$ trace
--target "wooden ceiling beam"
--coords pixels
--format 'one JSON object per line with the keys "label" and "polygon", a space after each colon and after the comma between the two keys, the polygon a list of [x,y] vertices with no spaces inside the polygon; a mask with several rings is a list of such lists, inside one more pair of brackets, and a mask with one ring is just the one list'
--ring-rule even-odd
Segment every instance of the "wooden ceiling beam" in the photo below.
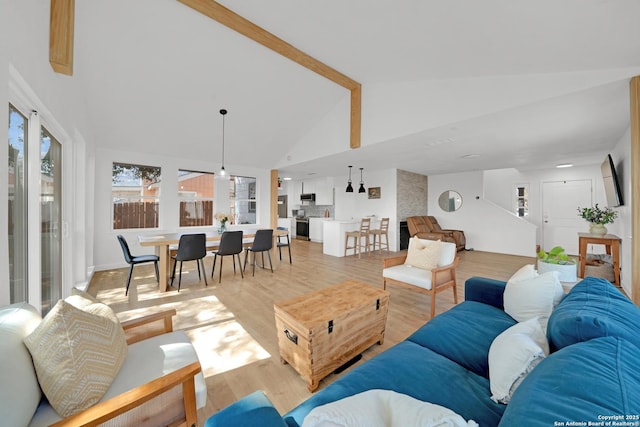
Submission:
{"label": "wooden ceiling beam", "polygon": [[350,121],[351,125],[350,138],[350,148],[359,148],[361,141],[361,84],[309,55],[273,34],[213,0],[177,0],[185,5],[239,33],[310,70],[349,90],[351,96]]}
{"label": "wooden ceiling beam", "polygon": [[351,90],[350,117],[350,148],[353,149],[359,148],[361,143],[361,109],[362,105],[361,96],[361,85],[359,84]]}
{"label": "wooden ceiling beam", "polygon": [[74,45],[75,0],[51,0],[50,5],[50,23],[49,60],[51,65],[55,72],[71,76],[73,75]]}

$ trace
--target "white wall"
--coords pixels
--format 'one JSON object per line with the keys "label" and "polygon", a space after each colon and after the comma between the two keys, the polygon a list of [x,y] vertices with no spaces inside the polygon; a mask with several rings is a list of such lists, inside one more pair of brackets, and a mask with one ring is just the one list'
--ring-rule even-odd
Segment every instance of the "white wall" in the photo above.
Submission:
{"label": "white wall", "polygon": [[[218,165],[211,161],[203,161],[179,159],[148,153],[138,153],[99,149],[95,166],[95,229],[94,233],[95,267],[97,271],[127,266],[116,237],[120,233],[127,239],[132,252],[136,254],[153,253],[153,248],[139,246],[137,239],[139,234],[185,231],[192,232],[203,230],[211,230],[211,227],[179,227],[178,169],[185,169],[216,172]],[[111,183],[113,162],[122,162],[161,167],[161,184],[159,222],[159,228],[151,230],[114,230],[112,224]],[[270,195],[270,171],[227,164],[226,169],[230,174],[256,177],[257,215],[259,225],[265,227],[270,225],[269,209]],[[216,180],[216,194],[228,192],[228,181]]]}
{"label": "white wall", "polygon": [[[466,247],[489,252],[502,253],[526,256],[535,256],[536,232],[536,226],[510,213],[483,197],[483,171],[437,175],[430,175],[428,181],[428,214],[435,216],[442,228],[447,229],[459,229],[464,231],[466,238]],[[456,190],[462,197],[463,202],[461,208],[453,212],[445,212],[438,206],[438,198],[441,193],[448,190]]]}
{"label": "white wall", "polygon": [[396,169],[388,169],[379,171],[364,171],[363,179],[365,187],[381,187],[381,199],[368,199],[368,193],[358,193],[359,181],[359,176],[352,175],[354,193],[347,193],[345,190],[349,174],[342,176],[334,177],[335,187],[335,219],[340,220],[359,219],[363,217],[374,215],[379,219],[388,216],[390,220],[389,233],[390,251],[397,251],[399,239],[399,220],[396,213],[397,197],[397,176]]}
{"label": "white wall", "polygon": [[[519,171],[515,169],[505,169],[484,171],[484,194],[485,198],[512,213],[514,185],[519,184],[529,184],[529,216],[526,220],[538,227],[536,237],[536,244],[542,243],[542,224],[543,219],[542,204],[542,183],[556,181],[590,180],[592,183],[594,202],[606,206],[606,202],[600,164],[588,166],[557,169],[550,169],[530,171]],[[584,232],[588,232],[588,223],[584,223]]]}
{"label": "white wall", "polygon": [[[517,251],[504,250],[524,236],[528,241],[530,230],[520,223],[530,221],[534,231],[535,243],[540,242],[539,226],[542,222],[541,189],[543,182],[562,180],[591,179],[593,183],[594,193],[594,202],[606,206],[606,200],[599,163],[598,165],[563,169],[556,169],[520,172],[514,169],[507,169],[479,172],[429,176],[429,213],[437,217],[443,228],[462,228],[467,236],[467,247],[494,252],[519,254]],[[611,151],[623,192],[624,205],[616,209],[620,215],[614,223],[607,226],[609,233],[617,235],[622,239],[621,250],[621,284],[627,294],[631,296],[631,244],[633,220],[631,210],[631,157],[630,130],[628,129]],[[530,185],[529,201],[530,215],[527,221],[520,219],[510,214],[504,215],[504,211],[511,211],[512,205],[513,185],[526,183]],[[444,212],[437,206],[437,197],[442,191],[450,189],[458,191],[463,195],[463,205],[461,210],[452,214]],[[535,256],[526,251],[530,243],[526,243],[522,255]],[[499,222],[494,221],[496,217],[502,218]],[[494,209],[487,207],[494,204]],[[586,223],[585,232],[589,231]],[[513,218],[519,219],[514,223]]]}

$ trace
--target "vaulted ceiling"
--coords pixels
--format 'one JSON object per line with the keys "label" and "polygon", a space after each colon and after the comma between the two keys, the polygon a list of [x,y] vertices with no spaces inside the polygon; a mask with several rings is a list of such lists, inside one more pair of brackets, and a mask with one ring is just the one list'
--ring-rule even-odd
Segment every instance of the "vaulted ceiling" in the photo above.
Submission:
{"label": "vaulted ceiling", "polygon": [[86,95],[87,107],[99,146],[121,150],[147,152],[180,158],[209,159],[216,165],[220,161],[222,125],[219,109],[227,108],[225,164],[279,169],[282,175],[303,176],[311,172],[321,175],[345,174],[347,163],[367,168],[394,167],[425,174],[510,167],[533,169],[552,167],[557,163],[592,164],[600,162],[604,154],[622,137],[629,124],[628,77],[640,74],[640,2],[633,0],[445,0],[327,0],[320,2],[243,0],[219,2],[310,55],[362,84],[362,148],[349,149],[349,91],[174,0],[112,0],[76,2],[74,75]]}

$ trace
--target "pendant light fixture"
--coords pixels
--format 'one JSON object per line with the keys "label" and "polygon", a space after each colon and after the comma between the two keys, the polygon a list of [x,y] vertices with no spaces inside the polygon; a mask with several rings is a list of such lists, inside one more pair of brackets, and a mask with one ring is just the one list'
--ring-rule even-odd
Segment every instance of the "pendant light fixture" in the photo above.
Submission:
{"label": "pendant light fixture", "polygon": [[359,168],[361,173],[361,177],[360,186],[358,192],[361,193],[365,193],[366,191],[364,186],[362,174],[363,170],[362,166],[361,168]]}
{"label": "pendant light fixture", "polygon": [[354,190],[352,186],[351,173],[352,166],[348,166],[349,170],[349,175],[348,184],[345,192],[352,193]]}
{"label": "pendant light fixture", "polygon": [[222,160],[220,172],[219,171],[220,176],[225,176],[226,174],[224,163],[225,141],[225,115],[227,114],[227,110],[226,109],[222,109],[221,108],[220,113],[222,116]]}

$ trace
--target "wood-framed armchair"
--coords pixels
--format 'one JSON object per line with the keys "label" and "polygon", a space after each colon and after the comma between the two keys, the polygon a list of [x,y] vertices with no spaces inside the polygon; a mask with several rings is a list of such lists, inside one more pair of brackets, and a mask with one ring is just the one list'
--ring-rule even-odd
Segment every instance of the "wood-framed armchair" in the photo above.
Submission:
{"label": "wood-framed armchair", "polygon": [[[4,399],[0,404],[0,415],[10,414],[9,423],[17,422],[21,425],[67,427],[106,425],[129,426],[152,426],[165,425],[191,427],[197,426],[197,410],[206,404],[206,385],[199,360],[191,342],[183,331],[173,331],[172,317],[176,315],[176,310],[168,310],[120,323],[125,333],[127,345],[127,356],[113,382],[101,400],[89,408],[62,419],[45,398],[40,399],[38,380],[29,353],[22,343],[23,335],[29,335],[42,320],[37,310],[24,302],[0,308],[0,335],[3,339],[3,353],[13,357],[14,368],[1,370],[0,375],[3,379],[3,388],[8,385],[4,380],[13,380],[18,394],[15,401]],[[16,373],[12,377],[11,369]],[[10,418],[16,416],[23,418]]]}
{"label": "wood-framed armchair", "polygon": [[403,255],[395,257],[383,259],[383,271],[382,286],[385,290],[388,282],[396,284],[430,295],[430,319],[435,316],[435,310],[436,294],[450,288],[453,290],[454,302],[457,305],[456,270],[459,260],[456,254],[456,247],[454,243],[448,242],[442,242],[442,249],[437,267],[430,270],[420,268],[405,264],[407,255]]}

